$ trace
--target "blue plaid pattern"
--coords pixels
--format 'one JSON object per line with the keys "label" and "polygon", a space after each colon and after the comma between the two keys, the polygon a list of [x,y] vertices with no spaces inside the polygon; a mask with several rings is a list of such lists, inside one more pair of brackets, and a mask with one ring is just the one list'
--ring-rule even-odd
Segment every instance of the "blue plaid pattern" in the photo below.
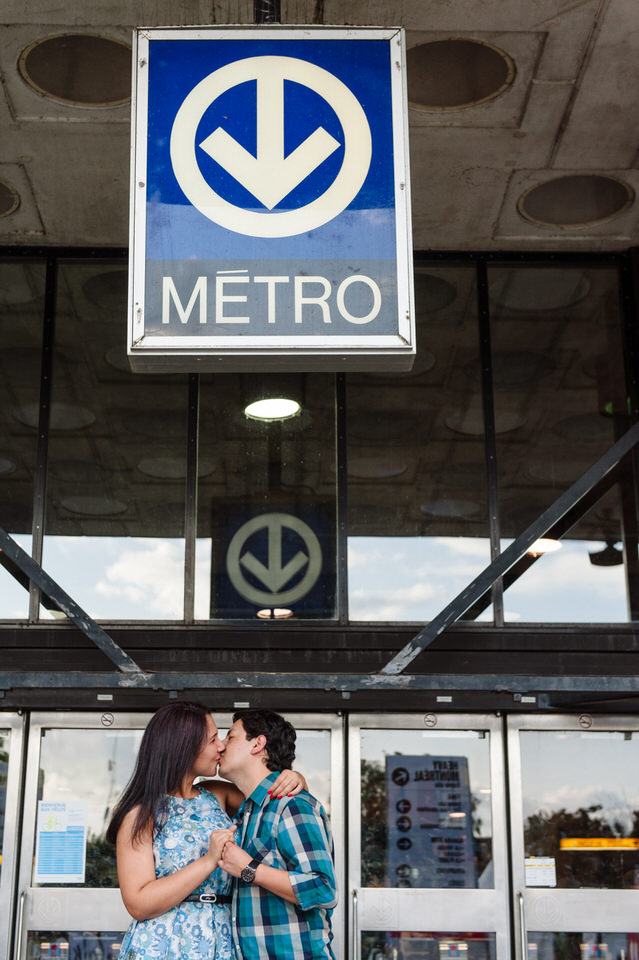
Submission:
{"label": "blue plaid pattern", "polygon": [[254,884],[248,885],[239,880],[234,883],[233,904],[233,932],[237,957],[249,960],[334,960],[332,945],[331,912],[337,901],[337,894],[333,858],[333,843],[327,817],[320,803],[306,792],[277,801],[269,799],[267,792],[279,774],[275,772],[268,775],[244,802],[237,815],[241,828],[241,845],[250,855],[269,866],[287,871],[299,905],[292,904]]}

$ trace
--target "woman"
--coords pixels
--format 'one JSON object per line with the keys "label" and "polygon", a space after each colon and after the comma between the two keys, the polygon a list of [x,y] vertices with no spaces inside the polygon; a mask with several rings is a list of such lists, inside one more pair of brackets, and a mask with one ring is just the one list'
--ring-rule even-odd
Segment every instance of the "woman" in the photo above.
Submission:
{"label": "woman", "polygon": [[[228,782],[204,781],[194,785],[195,778],[215,776],[219,758],[217,726],[206,708],[198,703],[174,702],[159,709],[149,722],[141,742],[135,771],[113,814],[106,838],[116,845],[119,883],[124,904],[134,919],[122,941],[120,960],[231,960],[233,954],[229,904],[232,878],[217,866],[225,843],[233,838],[235,829],[231,820],[244,798],[240,791]],[[298,793],[306,784],[301,774],[288,770],[283,772],[272,788],[273,796]]]}

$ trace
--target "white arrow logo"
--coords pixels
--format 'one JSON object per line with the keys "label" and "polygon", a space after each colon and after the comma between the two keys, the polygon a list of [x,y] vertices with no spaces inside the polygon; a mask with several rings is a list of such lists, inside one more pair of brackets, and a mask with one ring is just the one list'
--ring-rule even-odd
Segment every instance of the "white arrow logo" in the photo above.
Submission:
{"label": "white arrow logo", "polygon": [[[170,154],[174,173],[185,196],[204,216],[228,230],[249,236],[271,238],[299,235],[327,223],[346,209],[359,192],[367,176],[372,156],[372,138],[367,118],[358,100],[344,83],[328,71],[307,61],[291,57],[261,56],[233,62],[220,68],[199,82],[187,96],[178,110],[171,133]],[[314,91],[328,103],[340,122],[344,136],[344,156],[339,171],[328,189],[297,209],[277,211],[272,209],[327,159],[341,144],[321,126],[286,157],[284,153],[285,108],[284,81],[297,83]],[[225,92],[249,81],[257,81],[256,129],[258,154],[254,156],[219,126],[202,140],[198,135],[199,124],[209,107]],[[263,211],[238,206],[221,197],[205,178],[198,164],[198,152],[200,148],[219,164],[268,209]]]}
{"label": "white arrow logo", "polygon": [[[288,514],[272,513],[255,517],[241,526],[234,535],[227,551],[226,563],[229,580],[241,596],[253,603],[273,605],[294,602],[306,595],[316,583],[322,569],[322,555],[319,540],[310,527],[299,518]],[[303,542],[304,550],[300,550],[287,562],[283,564],[282,545],[282,533],[284,528],[292,530]],[[256,533],[265,529],[267,533],[267,563],[263,563],[249,550],[243,552],[247,540]],[[251,574],[263,585],[264,589],[257,588],[245,578],[243,568]],[[306,571],[298,583],[288,589],[282,589],[306,566]]]}
{"label": "white arrow logo", "polygon": [[321,126],[285,158],[284,151],[284,78],[280,62],[269,57],[257,81],[257,156],[255,157],[224,130],[220,126],[199,145],[269,210],[274,207],[331,155],[341,145]]}
{"label": "white arrow logo", "polygon": [[283,566],[282,561],[282,524],[276,519],[276,515],[272,515],[266,519],[265,525],[268,531],[268,566],[263,565],[250,551],[240,556],[240,563],[263,583],[271,592],[276,593],[298,572],[308,563],[309,557],[300,551]]}

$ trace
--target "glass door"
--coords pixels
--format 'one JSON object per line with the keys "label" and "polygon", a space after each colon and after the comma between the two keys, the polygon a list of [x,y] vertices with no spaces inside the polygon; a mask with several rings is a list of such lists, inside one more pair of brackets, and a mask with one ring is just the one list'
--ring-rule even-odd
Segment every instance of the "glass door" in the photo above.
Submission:
{"label": "glass door", "polygon": [[13,915],[13,895],[15,887],[16,852],[16,840],[18,824],[19,794],[22,763],[23,733],[24,721],[22,717],[12,713],[0,713],[0,957],[9,956],[10,926]]}
{"label": "glass door", "polygon": [[351,718],[349,737],[349,828],[349,888],[352,901],[352,960],[446,960],[455,956],[471,960],[507,960],[510,955],[509,910],[502,721],[497,715],[356,715]]}
{"label": "glass door", "polygon": [[19,884],[20,897],[16,939],[16,960],[64,960],[68,958],[117,960],[121,938],[130,920],[119,895],[114,847],[106,842],[105,834],[111,811],[131,774],[147,716],[106,713],[33,714],[30,725],[23,816],[23,829]]}
{"label": "glass door", "polygon": [[513,885],[516,894],[517,960],[585,960],[589,958],[628,960],[639,956],[639,719],[582,714],[577,716],[510,717],[508,724],[512,826]]}
{"label": "glass door", "polygon": [[[119,895],[114,848],[106,842],[105,833],[113,807],[132,773],[147,714],[101,713],[33,714],[30,727],[24,805],[24,820],[19,881],[19,905],[15,944],[15,960],[117,960],[121,940],[130,920]],[[286,714],[298,731],[296,766],[305,773],[311,789],[332,814],[339,868],[343,872],[342,721],[335,716],[313,716]],[[343,956],[342,914],[336,912],[335,923],[338,959]],[[221,730],[229,726],[231,715],[214,713]]]}

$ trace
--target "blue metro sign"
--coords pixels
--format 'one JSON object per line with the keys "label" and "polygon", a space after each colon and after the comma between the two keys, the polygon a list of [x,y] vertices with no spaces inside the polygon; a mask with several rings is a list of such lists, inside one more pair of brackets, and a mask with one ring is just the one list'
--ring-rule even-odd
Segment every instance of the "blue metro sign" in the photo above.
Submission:
{"label": "blue metro sign", "polygon": [[136,50],[137,76],[134,115],[135,150],[132,189],[132,299],[129,329],[129,356],[135,369],[249,369],[271,367],[342,369],[382,366],[410,367],[415,352],[405,102],[403,31],[398,29],[290,28],[199,29],[139,31]]}

